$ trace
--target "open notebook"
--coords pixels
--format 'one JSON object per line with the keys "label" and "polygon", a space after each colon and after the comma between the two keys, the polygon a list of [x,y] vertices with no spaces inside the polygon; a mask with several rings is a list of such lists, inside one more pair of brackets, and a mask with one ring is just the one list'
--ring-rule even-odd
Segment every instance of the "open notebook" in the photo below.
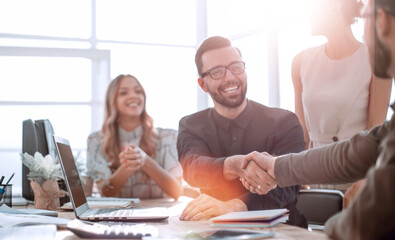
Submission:
{"label": "open notebook", "polygon": [[98,221],[142,221],[146,220],[150,221],[157,220],[163,220],[168,218],[167,209],[162,207],[160,208],[139,208],[117,209],[112,208],[98,209],[90,209],[82,185],[78,171],[76,167],[69,141],[60,137],[53,135],[54,140],[64,175],[70,198],[76,217],[83,220]]}

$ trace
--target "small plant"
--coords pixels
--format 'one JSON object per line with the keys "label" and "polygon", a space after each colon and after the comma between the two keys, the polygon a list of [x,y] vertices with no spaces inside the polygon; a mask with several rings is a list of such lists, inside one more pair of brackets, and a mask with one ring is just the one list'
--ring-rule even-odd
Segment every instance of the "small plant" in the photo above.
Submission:
{"label": "small plant", "polygon": [[54,160],[49,154],[44,157],[41,153],[35,151],[34,157],[26,153],[21,154],[22,163],[30,170],[27,176],[28,179],[37,183],[41,185],[47,180],[51,180],[56,181],[59,179],[63,179],[63,173],[59,161]]}

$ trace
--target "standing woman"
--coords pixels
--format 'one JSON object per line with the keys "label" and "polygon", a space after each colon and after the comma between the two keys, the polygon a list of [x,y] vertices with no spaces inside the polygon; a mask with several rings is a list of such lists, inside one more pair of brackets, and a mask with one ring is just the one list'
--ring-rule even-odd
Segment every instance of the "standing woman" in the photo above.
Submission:
{"label": "standing woman", "polygon": [[105,119],[101,131],[92,133],[88,138],[88,156],[87,160],[88,178],[96,183],[102,196],[108,196],[140,198],[156,198],[171,197],[176,199],[181,195],[182,187],[181,183],[182,175],[182,169],[179,163],[176,146],[177,134],[175,130],[168,129],[154,128],[152,118],[146,113],[146,94],[140,82],[133,75],[119,75],[110,83],[106,94]]}
{"label": "standing woman", "polygon": [[[384,81],[376,78],[370,68],[367,46],[357,40],[352,33],[351,27],[359,13],[362,3],[357,0],[313,0],[314,5],[310,20],[313,36],[321,35],[326,37],[328,41],[322,45],[304,50],[295,57],[292,64],[292,77],[295,94],[295,111],[303,127],[306,144],[306,149],[320,146],[347,139],[360,131],[368,129],[385,121],[388,107],[391,89],[391,81]],[[322,185],[313,187],[335,189],[346,191],[352,184],[343,184],[341,185]]]}

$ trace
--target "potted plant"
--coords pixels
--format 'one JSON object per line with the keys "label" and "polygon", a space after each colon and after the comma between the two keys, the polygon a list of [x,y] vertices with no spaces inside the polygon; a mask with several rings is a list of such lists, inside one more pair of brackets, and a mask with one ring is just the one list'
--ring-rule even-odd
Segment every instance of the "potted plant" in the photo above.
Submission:
{"label": "potted plant", "polygon": [[60,206],[59,197],[64,197],[67,193],[59,188],[57,181],[59,179],[63,179],[63,174],[60,166],[59,161],[55,161],[49,154],[44,157],[40,152],[35,152],[34,157],[26,153],[21,154],[22,163],[26,166],[29,170],[27,177],[30,181],[30,183],[34,193],[34,200],[35,208],[46,209],[54,210]]}

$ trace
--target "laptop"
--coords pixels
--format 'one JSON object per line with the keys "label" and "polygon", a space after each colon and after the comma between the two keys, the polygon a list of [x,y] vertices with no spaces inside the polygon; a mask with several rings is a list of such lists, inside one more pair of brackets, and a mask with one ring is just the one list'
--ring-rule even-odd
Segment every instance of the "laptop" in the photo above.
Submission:
{"label": "laptop", "polygon": [[92,221],[161,221],[168,218],[167,212],[167,208],[160,207],[152,208],[139,208],[117,209],[112,208],[108,209],[90,209],[88,204],[77,168],[74,159],[70,145],[68,140],[54,135],[53,136],[56,148],[64,175],[70,198],[75,214],[78,219]]}

